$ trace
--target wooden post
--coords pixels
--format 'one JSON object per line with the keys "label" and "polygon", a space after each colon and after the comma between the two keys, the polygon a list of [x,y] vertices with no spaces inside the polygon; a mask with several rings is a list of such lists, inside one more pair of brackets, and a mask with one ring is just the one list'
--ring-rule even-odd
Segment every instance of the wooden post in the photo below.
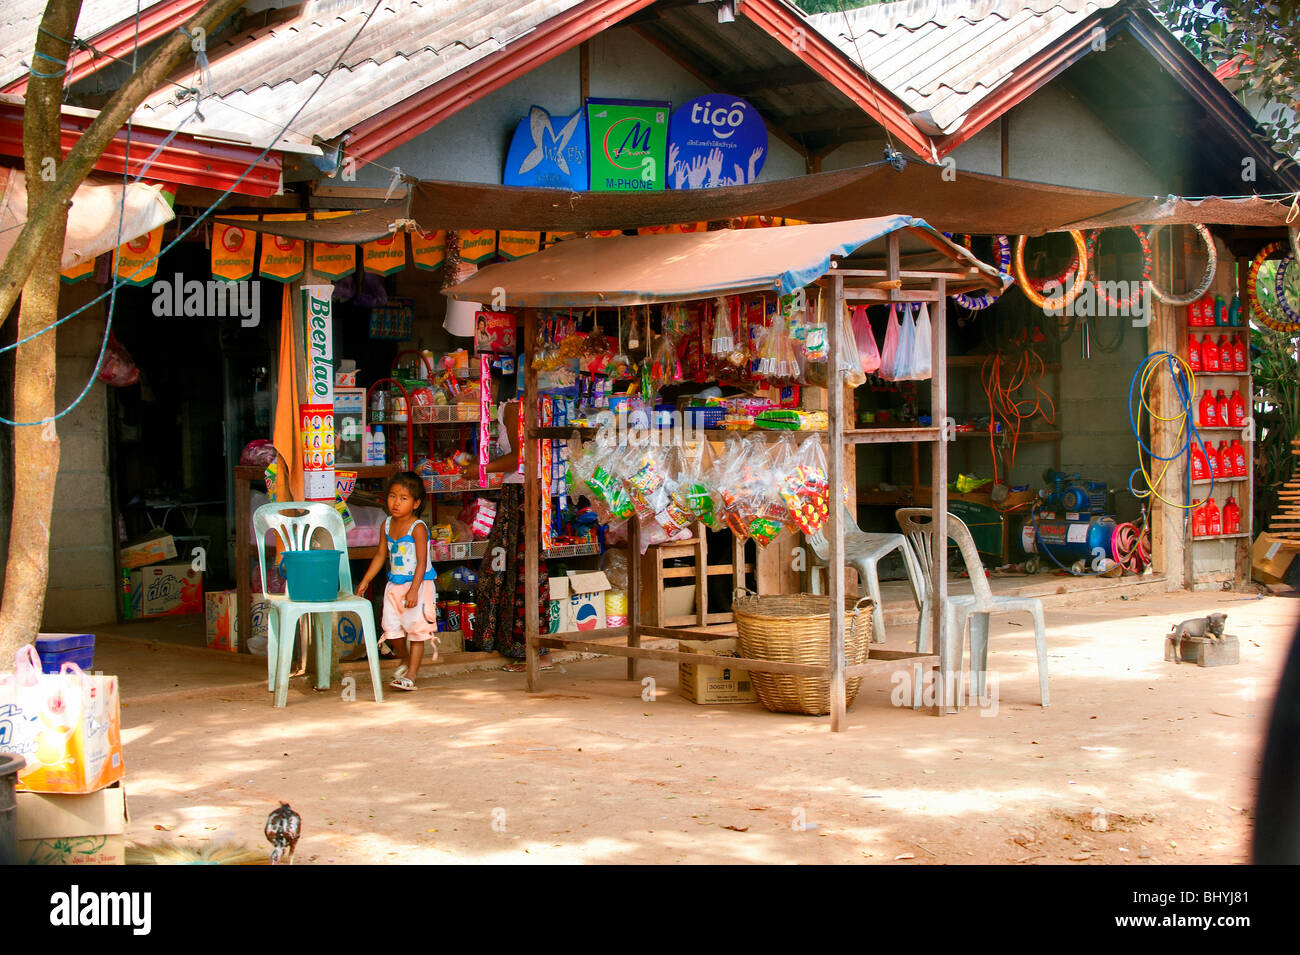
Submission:
{"label": "wooden post", "polygon": [[[946,279],[938,279],[933,282],[938,295],[932,314],[932,352],[931,405],[932,424],[943,429],[938,440],[932,444],[931,505],[933,513],[933,529],[932,552],[934,556],[932,607],[932,646],[942,654],[945,629],[944,605],[947,598],[947,482],[949,433],[947,429],[946,294]],[[945,697],[946,687],[936,687],[937,711],[942,715],[949,702]],[[891,254],[891,269],[895,267]]]}
{"label": "wooden post", "polygon": [[844,624],[844,533],[843,510],[840,497],[844,477],[843,422],[844,390],[839,385],[840,347],[839,318],[845,306],[843,276],[832,272],[831,285],[831,301],[827,325],[828,347],[827,384],[830,503],[825,535],[829,545],[829,640],[831,732],[843,730],[846,708]]}
{"label": "wooden post", "polygon": [[[640,600],[641,558],[639,536],[639,519],[634,513],[629,520],[628,533],[628,580],[629,584],[627,593],[628,605],[628,633],[627,642],[630,647],[640,647]],[[627,661],[627,679],[634,682],[637,678],[638,658],[630,656]],[[663,608],[662,586],[660,586],[657,599],[658,611],[662,616]],[[662,568],[662,561],[657,561],[658,565]]]}
{"label": "wooden post", "polygon": [[[252,554],[252,544],[250,530],[250,490],[248,480],[236,476],[234,481],[236,530],[235,553],[235,575],[237,586],[237,598],[236,619],[237,633],[251,636],[251,599],[250,562]],[[261,586],[264,594],[269,592],[269,581],[261,580]]]}
{"label": "wooden post", "polygon": [[[538,442],[530,436],[537,423],[537,374],[532,361],[537,331],[536,309],[528,308],[524,314],[524,347],[525,391],[520,413],[523,417],[524,441],[524,511],[525,549],[524,584],[525,608],[524,632],[526,643],[526,688],[528,692],[539,692],[539,616],[538,593],[540,554],[540,486]],[[506,559],[513,559],[513,555],[506,555]]]}

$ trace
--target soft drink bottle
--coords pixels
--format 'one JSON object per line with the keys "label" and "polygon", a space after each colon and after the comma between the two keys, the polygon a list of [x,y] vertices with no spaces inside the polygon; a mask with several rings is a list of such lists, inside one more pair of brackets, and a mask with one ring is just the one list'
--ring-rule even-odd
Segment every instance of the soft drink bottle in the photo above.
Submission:
{"label": "soft drink bottle", "polygon": [[1188,363],[1192,372],[1202,372],[1201,351],[1201,344],[1199,338],[1194,335],[1189,335],[1188,358]]}
{"label": "soft drink bottle", "polygon": [[1213,428],[1218,426],[1217,417],[1217,403],[1211,390],[1207,389],[1203,395],[1199,407],[1199,426],[1203,428]]}
{"label": "soft drink bottle", "polygon": [[1221,372],[1220,353],[1211,336],[1207,334],[1202,340],[1201,353],[1201,359],[1204,370],[1208,373],[1217,373]]}
{"label": "soft drink bottle", "polygon": [[1216,418],[1218,423],[1217,427],[1229,427],[1229,422],[1230,402],[1223,389],[1219,389],[1217,393],[1216,402]]}
{"label": "soft drink bottle", "polygon": [[1228,422],[1231,427],[1244,427],[1247,416],[1245,402],[1239,390],[1234,390],[1229,403],[1228,418]]}
{"label": "soft drink bottle", "polygon": [[1210,477],[1207,460],[1199,444],[1192,443],[1190,450],[1190,461],[1191,479],[1194,481],[1202,481],[1206,480]]}

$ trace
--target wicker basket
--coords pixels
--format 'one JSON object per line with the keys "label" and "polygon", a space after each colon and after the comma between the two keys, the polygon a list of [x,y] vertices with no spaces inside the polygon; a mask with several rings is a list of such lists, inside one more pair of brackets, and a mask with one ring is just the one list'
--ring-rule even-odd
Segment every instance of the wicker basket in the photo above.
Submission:
{"label": "wicker basket", "polygon": [[[822,595],[799,594],[795,595],[741,596],[732,605],[737,626],[739,652],[742,657],[769,661],[829,665],[829,625],[830,597]],[[830,680],[751,671],[750,675],[760,702],[770,711],[825,715],[830,712]],[[845,666],[867,662],[872,638],[872,600],[864,598],[855,604],[851,599],[845,599]],[[863,679],[859,677],[846,680],[846,707],[854,701]]]}

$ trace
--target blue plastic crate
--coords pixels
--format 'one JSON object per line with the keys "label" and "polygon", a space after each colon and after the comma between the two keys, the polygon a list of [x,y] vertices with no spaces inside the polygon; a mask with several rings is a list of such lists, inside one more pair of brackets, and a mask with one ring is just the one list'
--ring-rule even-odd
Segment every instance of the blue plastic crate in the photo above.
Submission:
{"label": "blue plastic crate", "polygon": [[42,665],[42,672],[49,674],[57,674],[65,662],[75,663],[81,670],[89,671],[93,670],[94,645],[95,639],[93,634],[40,634],[37,639],[35,646]]}

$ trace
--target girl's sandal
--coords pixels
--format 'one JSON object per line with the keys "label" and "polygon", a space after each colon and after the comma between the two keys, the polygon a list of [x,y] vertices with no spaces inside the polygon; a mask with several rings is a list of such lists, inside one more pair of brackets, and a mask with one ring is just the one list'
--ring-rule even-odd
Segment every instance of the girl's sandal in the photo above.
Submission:
{"label": "girl's sandal", "polygon": [[418,689],[417,685],[408,677],[404,676],[400,676],[391,681],[390,686],[394,688],[406,691],[414,691]]}

